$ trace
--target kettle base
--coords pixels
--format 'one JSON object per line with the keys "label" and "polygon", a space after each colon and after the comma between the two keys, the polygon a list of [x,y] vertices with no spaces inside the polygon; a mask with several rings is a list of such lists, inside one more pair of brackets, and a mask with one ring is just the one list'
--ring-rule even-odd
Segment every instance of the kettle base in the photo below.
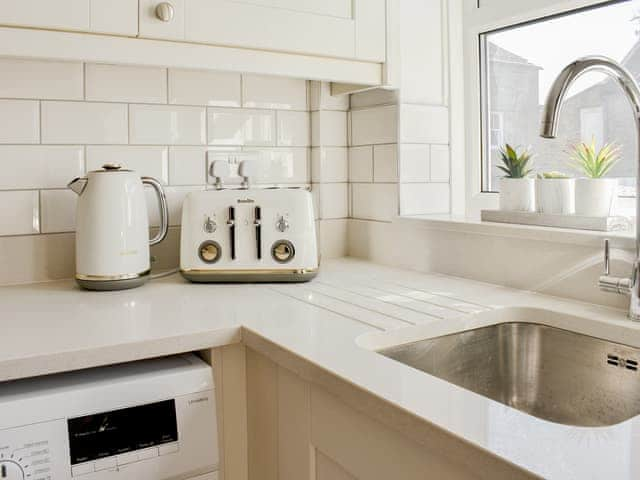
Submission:
{"label": "kettle base", "polygon": [[123,290],[135,288],[140,286],[147,282],[150,278],[150,272],[145,275],[134,278],[111,280],[91,280],[76,278],[76,281],[80,287],[88,290],[97,291],[110,291]]}

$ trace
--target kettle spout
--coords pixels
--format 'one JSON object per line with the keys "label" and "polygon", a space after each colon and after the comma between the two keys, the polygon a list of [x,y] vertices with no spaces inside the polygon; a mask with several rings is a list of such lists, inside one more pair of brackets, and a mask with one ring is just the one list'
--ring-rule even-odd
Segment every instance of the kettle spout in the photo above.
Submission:
{"label": "kettle spout", "polygon": [[67,187],[77,194],[77,195],[81,195],[84,190],[86,187],[88,180],[86,177],[78,177],[68,183]]}

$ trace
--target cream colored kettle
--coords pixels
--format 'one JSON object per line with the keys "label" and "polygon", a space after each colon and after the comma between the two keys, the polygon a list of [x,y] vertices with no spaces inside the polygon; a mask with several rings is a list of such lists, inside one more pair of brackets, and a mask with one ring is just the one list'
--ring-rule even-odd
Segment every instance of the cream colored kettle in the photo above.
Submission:
{"label": "cream colored kettle", "polygon": [[[89,172],[87,177],[73,179],[67,186],[78,195],[76,222],[76,280],[80,286],[92,290],[114,290],[132,288],[142,285],[150,278],[150,257],[149,246],[161,242],[166,236],[168,229],[168,210],[165,194],[159,182],[151,177],[140,177],[133,171],[124,169],[118,164],[106,164],[99,170]],[[150,185],[155,191],[159,200],[161,228],[157,235],[149,241],[149,225],[144,190],[144,184]]]}

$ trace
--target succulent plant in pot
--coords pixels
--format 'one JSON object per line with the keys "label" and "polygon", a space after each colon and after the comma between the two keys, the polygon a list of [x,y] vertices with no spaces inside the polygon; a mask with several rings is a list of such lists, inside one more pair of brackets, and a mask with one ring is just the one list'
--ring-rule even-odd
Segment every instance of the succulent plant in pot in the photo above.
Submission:
{"label": "succulent plant in pot", "polygon": [[620,146],[614,143],[607,143],[598,150],[594,139],[589,143],[580,143],[572,147],[570,165],[585,177],[576,179],[575,192],[575,210],[578,215],[603,217],[610,215],[617,194],[617,178],[605,178],[610,171],[620,158]]}
{"label": "succulent plant in pot", "polygon": [[552,214],[560,214],[567,215],[575,213],[575,179],[561,172],[554,171],[538,173],[536,180],[536,198],[537,210],[539,213]]}
{"label": "succulent plant in pot", "polygon": [[502,164],[497,167],[505,174],[500,180],[500,191],[499,198],[501,210],[510,211],[533,211],[535,208],[535,188],[534,179],[528,177],[532,170],[531,166],[532,162],[532,155],[529,149],[521,149],[513,148],[510,144],[505,144],[500,151],[501,160]]}

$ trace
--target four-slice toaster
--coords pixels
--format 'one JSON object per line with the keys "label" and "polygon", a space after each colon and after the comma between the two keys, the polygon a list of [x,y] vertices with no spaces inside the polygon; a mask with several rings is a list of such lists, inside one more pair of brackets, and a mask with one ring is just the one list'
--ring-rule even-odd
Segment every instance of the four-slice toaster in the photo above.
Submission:
{"label": "four-slice toaster", "polygon": [[183,206],[181,234],[180,269],[183,276],[192,282],[303,282],[312,279],[318,272],[318,253],[312,199],[310,192],[301,188],[249,188],[243,189],[209,190],[189,193],[186,197]]}

